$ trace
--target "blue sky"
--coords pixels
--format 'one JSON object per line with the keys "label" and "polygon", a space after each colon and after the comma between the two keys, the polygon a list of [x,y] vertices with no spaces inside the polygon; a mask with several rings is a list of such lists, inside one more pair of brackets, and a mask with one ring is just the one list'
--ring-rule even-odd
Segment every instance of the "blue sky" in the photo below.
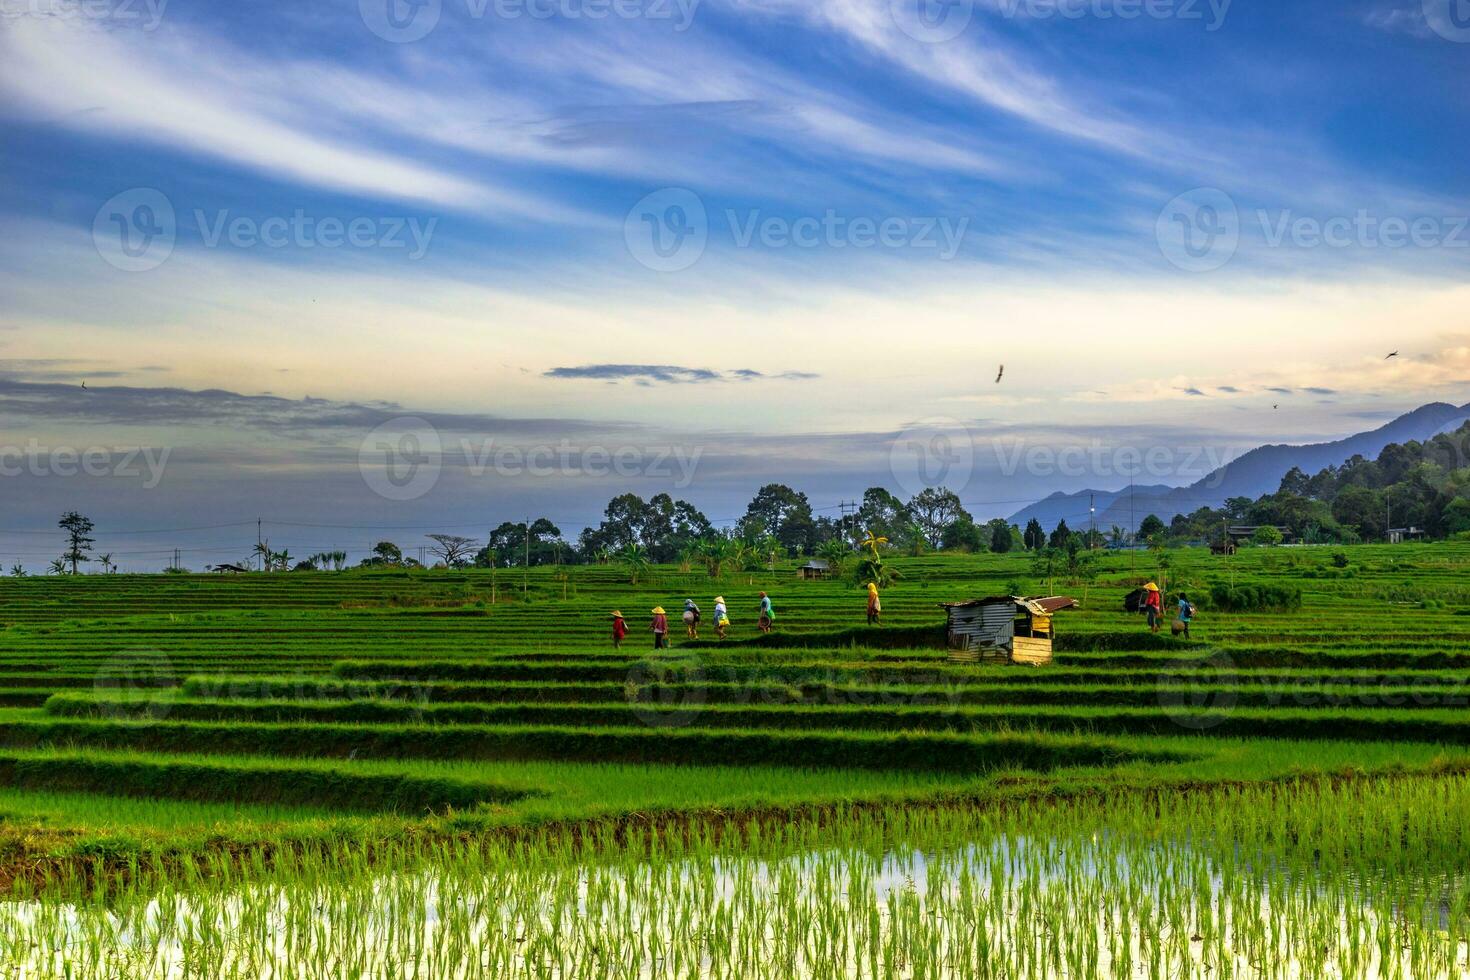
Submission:
{"label": "blue sky", "polygon": [[15,478],[15,529],[44,529],[58,501],[73,499],[116,527],[149,528],[257,516],[322,523],[493,523],[543,505],[573,528],[622,486],[668,489],[664,477],[589,479],[585,473],[445,480],[420,499],[384,502],[356,464],[363,438],[386,418],[430,419],[446,445],[697,447],[704,462],[683,492],[717,516],[736,515],[759,483],[784,478],[829,505],[874,483],[903,484],[890,459],[896,434],[938,424],[971,440],[976,461],[961,495],[980,504],[1117,481],[1115,474],[1006,473],[986,464],[996,439],[1039,445],[1191,445],[1221,452],[1355,432],[1427,401],[1469,402],[1470,22],[1453,0],[1349,0],[1339,3],[1131,0],[452,0],[292,3],[0,0],[0,443],[49,450],[167,446],[174,461],[157,487],[31,473]]}

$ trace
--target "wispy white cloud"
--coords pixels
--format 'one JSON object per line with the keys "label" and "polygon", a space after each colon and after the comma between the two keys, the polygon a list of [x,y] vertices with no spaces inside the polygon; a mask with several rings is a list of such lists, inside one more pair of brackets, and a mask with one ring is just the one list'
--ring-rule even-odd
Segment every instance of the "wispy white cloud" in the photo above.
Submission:
{"label": "wispy white cloud", "polygon": [[300,118],[298,112],[287,113],[272,86],[250,86],[250,80],[268,77],[276,67],[233,48],[219,38],[197,37],[183,31],[164,31],[141,38],[111,32],[80,21],[31,19],[16,21],[0,34],[0,91],[5,91],[11,114],[48,117],[56,125],[130,141],[143,141],[223,160],[293,182],[386,199],[430,202],[452,208],[530,216],[551,220],[572,218],[568,210],[478,178],[464,177],[359,143],[337,132],[331,117]]}

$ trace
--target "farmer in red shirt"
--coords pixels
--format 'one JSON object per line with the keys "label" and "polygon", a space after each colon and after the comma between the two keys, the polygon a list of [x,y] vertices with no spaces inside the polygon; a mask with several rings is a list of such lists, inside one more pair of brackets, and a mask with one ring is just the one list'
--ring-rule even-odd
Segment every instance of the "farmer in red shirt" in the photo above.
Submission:
{"label": "farmer in red shirt", "polygon": [[1159,632],[1162,619],[1162,599],[1159,587],[1156,583],[1150,582],[1144,586],[1145,592],[1143,599],[1142,608],[1146,612],[1150,629],[1154,633]]}
{"label": "farmer in red shirt", "polygon": [[668,627],[665,610],[660,606],[652,610],[652,619],[650,628],[654,636],[654,649],[662,649],[666,647]]}
{"label": "farmer in red shirt", "polygon": [[612,633],[613,643],[615,648],[620,648],[623,638],[628,634],[628,628],[623,616],[619,610],[612,613]]}

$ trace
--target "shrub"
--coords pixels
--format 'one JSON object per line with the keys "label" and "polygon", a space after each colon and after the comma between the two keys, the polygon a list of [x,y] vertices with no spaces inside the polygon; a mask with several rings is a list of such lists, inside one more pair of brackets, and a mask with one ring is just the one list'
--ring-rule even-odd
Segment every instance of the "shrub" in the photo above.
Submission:
{"label": "shrub", "polygon": [[1288,612],[1299,610],[1302,605],[1301,589],[1285,586],[1260,584],[1231,587],[1223,584],[1217,584],[1211,588],[1211,606],[1215,609],[1231,612],[1272,611]]}

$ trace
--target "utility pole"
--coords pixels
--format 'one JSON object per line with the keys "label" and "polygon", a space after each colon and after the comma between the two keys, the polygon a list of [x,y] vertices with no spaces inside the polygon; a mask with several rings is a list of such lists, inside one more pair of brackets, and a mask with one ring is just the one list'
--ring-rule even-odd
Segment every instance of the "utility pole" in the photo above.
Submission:
{"label": "utility pole", "polygon": [[1090,521],[1089,550],[1095,550],[1096,546],[1097,529],[1095,499],[1095,494],[1090,494]]}
{"label": "utility pole", "polygon": [[855,536],[855,527],[852,531],[848,531],[848,517],[856,514],[859,505],[854,501],[839,501],[840,527],[844,542],[850,544]]}
{"label": "utility pole", "polygon": [[1385,543],[1391,543],[1391,527],[1392,523],[1391,516],[1391,490],[1385,490],[1385,506],[1386,510],[1385,521]]}
{"label": "utility pole", "polygon": [[523,573],[523,599],[528,597],[529,548],[529,533],[530,521],[528,516],[524,523],[525,533],[525,543]]}
{"label": "utility pole", "polygon": [[262,520],[257,517],[257,544],[256,557],[260,559],[263,565],[264,558],[262,546],[263,541],[262,530]]}

